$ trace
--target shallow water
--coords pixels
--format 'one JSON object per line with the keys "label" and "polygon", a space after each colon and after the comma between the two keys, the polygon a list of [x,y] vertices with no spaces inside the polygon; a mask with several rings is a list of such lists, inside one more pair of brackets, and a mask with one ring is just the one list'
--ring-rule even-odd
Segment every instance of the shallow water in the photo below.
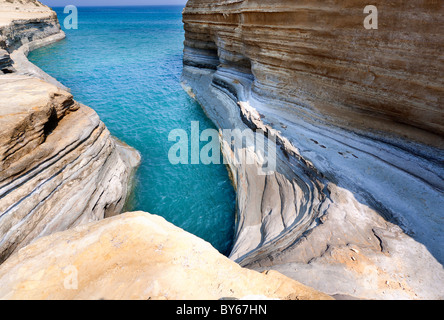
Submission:
{"label": "shallow water", "polygon": [[[235,194],[224,165],[171,165],[168,159],[168,152],[175,142],[168,142],[168,134],[175,129],[190,131],[192,121],[200,121],[200,131],[215,127],[205,115],[201,107],[184,92],[180,84],[184,34],[181,15],[182,7],[142,7],[122,8],[79,8],[79,30],[65,30],[68,38],[55,44],[32,52],[28,59],[70,88],[76,100],[91,107],[98,113],[113,135],[139,150],[144,158],[136,176],[137,183],[131,204],[131,210],[140,210],[163,216],[172,223],[206,240],[222,253],[228,254],[231,248],[234,230]],[[66,16],[61,9],[56,9],[62,26]]]}

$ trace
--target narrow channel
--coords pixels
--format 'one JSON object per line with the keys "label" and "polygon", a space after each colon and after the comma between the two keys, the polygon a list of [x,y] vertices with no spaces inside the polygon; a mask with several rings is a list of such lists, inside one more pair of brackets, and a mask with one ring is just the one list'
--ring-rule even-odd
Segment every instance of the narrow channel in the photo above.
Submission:
{"label": "narrow channel", "polygon": [[[136,178],[136,185],[130,206],[130,210],[139,210],[162,216],[175,225],[206,240],[222,253],[229,255],[234,235],[235,215],[235,193],[224,165],[172,165],[168,158],[168,151],[175,143],[168,141],[169,132],[176,129],[190,131],[192,121],[198,121],[201,131],[215,127],[197,103],[189,97],[180,84],[184,35],[182,20],[182,7],[158,7],[137,7],[79,8],[79,28],[75,30],[64,30],[68,37],[59,43],[30,52],[28,59],[69,88],[76,100],[94,109],[113,135],[140,151],[143,159]],[[63,8],[54,8],[63,27]]]}

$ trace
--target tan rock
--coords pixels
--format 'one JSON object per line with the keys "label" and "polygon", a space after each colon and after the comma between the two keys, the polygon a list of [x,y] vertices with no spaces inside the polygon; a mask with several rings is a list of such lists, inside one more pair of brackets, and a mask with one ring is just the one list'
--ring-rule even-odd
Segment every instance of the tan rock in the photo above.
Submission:
{"label": "tan rock", "polygon": [[0,299],[7,299],[188,299],[206,299],[210,300],[230,297],[239,298],[250,296],[264,296],[271,299],[331,299],[330,297],[305,286],[276,272],[260,273],[242,268],[216,251],[211,245],[165,221],[163,218],[139,212],[127,214],[82,226],[38,240],[31,245],[21,250],[0,266]]}
{"label": "tan rock", "polygon": [[[221,129],[251,130],[266,137],[269,144],[276,135],[276,167],[262,175],[263,163],[249,164],[232,162],[234,155],[247,153],[253,159],[260,159],[263,152],[255,149],[252,138],[239,148],[228,139],[222,139],[224,156],[228,159],[231,176],[237,192],[237,227],[234,247],[230,257],[243,266],[260,271],[272,268],[327,294],[369,299],[442,299],[444,280],[444,226],[443,167],[444,133],[443,33],[438,31],[443,24],[444,3],[437,1],[375,1],[379,14],[379,30],[364,29],[364,9],[369,3],[362,1],[228,0],[189,0],[183,14],[185,37],[183,86],[203,107],[210,118]],[[386,281],[400,285],[382,286]]]}
{"label": "tan rock", "polygon": [[189,0],[184,13],[186,35],[185,65],[234,68],[254,77],[252,91],[263,99],[283,100],[292,104],[298,113],[309,121],[321,121],[365,133],[381,134],[414,140],[443,148],[444,120],[443,114],[444,88],[443,76],[444,64],[442,57],[444,38],[443,33],[438,31],[444,22],[444,6],[442,1],[372,1],[379,11],[379,30],[368,30],[364,28],[364,9],[369,3],[365,1],[323,1],[265,0],[259,1],[251,0],[237,1]]}
{"label": "tan rock", "polygon": [[54,12],[50,8],[35,0],[0,0],[0,27],[8,25],[15,20],[43,19],[50,17],[54,17]]}
{"label": "tan rock", "polygon": [[0,260],[4,260],[15,250],[28,244],[34,239],[87,222],[97,220],[120,213],[124,205],[128,192],[128,185],[133,169],[137,166],[140,159],[137,152],[112,138],[109,132],[93,110],[74,101],[71,94],[43,81],[14,74],[0,77],[0,124],[2,128],[0,135]]}
{"label": "tan rock", "polygon": [[137,151],[113,138],[93,110],[76,102],[66,88],[27,60],[26,56],[30,50],[65,38],[54,11],[36,1],[0,0],[0,206],[0,263],[16,250],[30,243],[34,239],[84,223],[97,220],[120,213],[128,196],[132,176],[140,161],[140,156]]}

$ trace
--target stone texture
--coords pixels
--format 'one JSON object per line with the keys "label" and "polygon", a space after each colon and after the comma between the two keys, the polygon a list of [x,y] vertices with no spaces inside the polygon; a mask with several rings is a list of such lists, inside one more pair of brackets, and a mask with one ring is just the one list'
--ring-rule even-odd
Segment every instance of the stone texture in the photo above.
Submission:
{"label": "stone texture", "polygon": [[12,61],[10,58],[9,54],[6,50],[0,49],[0,71],[2,74],[15,72],[14,71],[14,69],[12,67]]}
{"label": "stone texture", "polygon": [[211,300],[225,298],[242,298],[250,296],[260,296],[272,299],[310,300],[328,300],[332,298],[305,286],[274,271],[261,274],[250,270],[244,269],[220,254],[208,243],[168,223],[162,218],[144,213],[129,213],[96,223],[86,225],[41,239],[21,250],[0,266],[0,299],[67,299],[172,300]]}
{"label": "stone texture", "polygon": [[[444,84],[443,80],[444,62],[442,55],[443,46],[444,4],[439,1],[373,1],[379,12],[379,30],[368,30],[363,28],[365,1],[323,1],[285,0],[275,1],[189,0],[184,15],[186,35],[185,65],[201,64],[237,69],[254,77],[252,93],[260,98],[283,100],[297,106],[297,113],[313,121],[322,121],[366,134],[380,134],[403,137],[443,148],[444,122],[443,118]],[[200,54],[200,61],[192,54]]]}
{"label": "stone texture", "polygon": [[0,263],[9,257],[12,253],[40,237],[85,223],[118,214],[122,211],[129,192],[132,175],[141,160],[138,152],[113,138],[93,110],[74,101],[73,97],[62,85],[26,60],[27,52],[41,46],[62,39],[64,35],[53,11],[35,1],[11,2],[20,9],[13,12],[8,4],[0,3],[0,28],[2,39],[0,43],[0,63],[6,60],[9,72],[0,77]]}
{"label": "stone texture", "polygon": [[128,193],[128,185],[132,170],[139,162],[138,154],[128,147],[116,142],[93,110],[74,101],[71,94],[41,80],[18,75],[0,76],[0,121],[2,129],[0,136],[0,196],[1,228],[0,256],[2,261],[15,250],[31,242],[33,239],[83,223],[119,213],[122,209]]}
{"label": "stone texture", "polygon": [[[66,90],[68,89],[44,72],[39,68],[28,61],[27,54],[31,51],[38,48],[52,43],[64,39],[65,35],[61,29],[55,12],[37,1],[0,0],[0,49],[5,49],[11,57],[7,64],[12,65],[14,72],[25,75],[29,75],[46,81]],[[3,73],[9,73],[10,67]],[[1,57],[0,59],[0,68],[1,66]]]}
{"label": "stone texture", "polygon": [[0,27],[2,32],[0,34],[0,47],[6,47],[10,52],[28,43],[43,39],[52,34],[61,33],[60,27],[56,13],[46,6],[37,1],[29,0],[0,0]]}
{"label": "stone texture", "polygon": [[56,17],[55,13],[48,7],[36,0],[0,0],[0,27],[6,26],[10,25],[13,21],[20,23],[19,21],[21,20],[44,19],[50,17]]}
{"label": "stone texture", "polygon": [[[274,269],[328,294],[369,299],[442,299],[444,253],[441,244],[444,240],[443,212],[444,196],[442,80],[442,34],[436,34],[442,22],[442,4],[435,2],[376,2],[380,15],[380,30],[369,31],[363,28],[365,2],[275,1],[220,1],[190,0],[184,12],[185,39],[183,84],[185,89],[199,101],[209,116],[220,129],[263,130],[252,135],[265,135],[269,143],[274,136],[278,146],[275,170],[264,170],[252,137],[239,148],[221,135],[222,146],[237,191],[238,217],[236,240],[231,257],[242,265],[257,270]],[[241,153],[257,160],[255,164],[236,163],[233,159]]]}

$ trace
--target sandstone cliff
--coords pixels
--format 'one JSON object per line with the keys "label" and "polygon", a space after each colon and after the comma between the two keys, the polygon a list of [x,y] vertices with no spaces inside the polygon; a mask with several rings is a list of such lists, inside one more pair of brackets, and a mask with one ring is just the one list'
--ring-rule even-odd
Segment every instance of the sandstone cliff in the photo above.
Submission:
{"label": "sandstone cliff", "polygon": [[67,299],[158,300],[211,300],[225,298],[265,297],[269,299],[308,300],[331,300],[329,296],[307,287],[276,272],[269,272],[262,274],[242,268],[216,251],[210,244],[168,223],[162,218],[143,213],[129,213],[116,217],[79,227],[41,239],[20,251],[0,266],[0,299],[44,299],[63,300]]}
{"label": "sandstone cliff", "polygon": [[273,271],[260,273],[242,268],[219,253],[207,243],[171,225],[161,218],[143,213],[133,213],[108,218],[120,212],[127,196],[130,177],[140,158],[136,151],[113,138],[93,110],[76,102],[66,88],[27,60],[26,55],[30,50],[64,38],[55,16],[51,10],[35,1],[1,1],[0,13],[0,93],[0,247],[0,299],[185,299],[258,298],[299,300],[332,298]]}
{"label": "sandstone cliff", "polygon": [[[243,265],[257,270],[274,269],[326,293],[366,298],[443,298],[444,227],[442,222],[444,202],[444,138],[444,114],[443,5],[440,1],[375,1],[379,14],[379,30],[366,30],[363,25],[366,1],[324,1],[264,0],[189,0],[183,14],[186,34],[184,56],[183,85],[201,104],[219,129],[263,130],[267,138],[276,137],[278,145],[276,170],[258,173],[263,164],[251,138],[239,149],[221,135],[224,154],[229,161],[238,199],[238,221],[236,241],[231,257]],[[234,155],[250,153],[256,164],[248,165],[233,162]]]}
{"label": "sandstone cliff", "polygon": [[113,138],[93,110],[76,102],[63,86],[28,61],[25,56],[31,49],[62,39],[64,35],[60,28],[56,15],[53,11],[36,1],[8,1],[0,1],[0,75],[0,132],[0,263],[14,252],[37,238],[78,225],[121,213],[127,197],[131,177],[140,160],[138,152]]}

